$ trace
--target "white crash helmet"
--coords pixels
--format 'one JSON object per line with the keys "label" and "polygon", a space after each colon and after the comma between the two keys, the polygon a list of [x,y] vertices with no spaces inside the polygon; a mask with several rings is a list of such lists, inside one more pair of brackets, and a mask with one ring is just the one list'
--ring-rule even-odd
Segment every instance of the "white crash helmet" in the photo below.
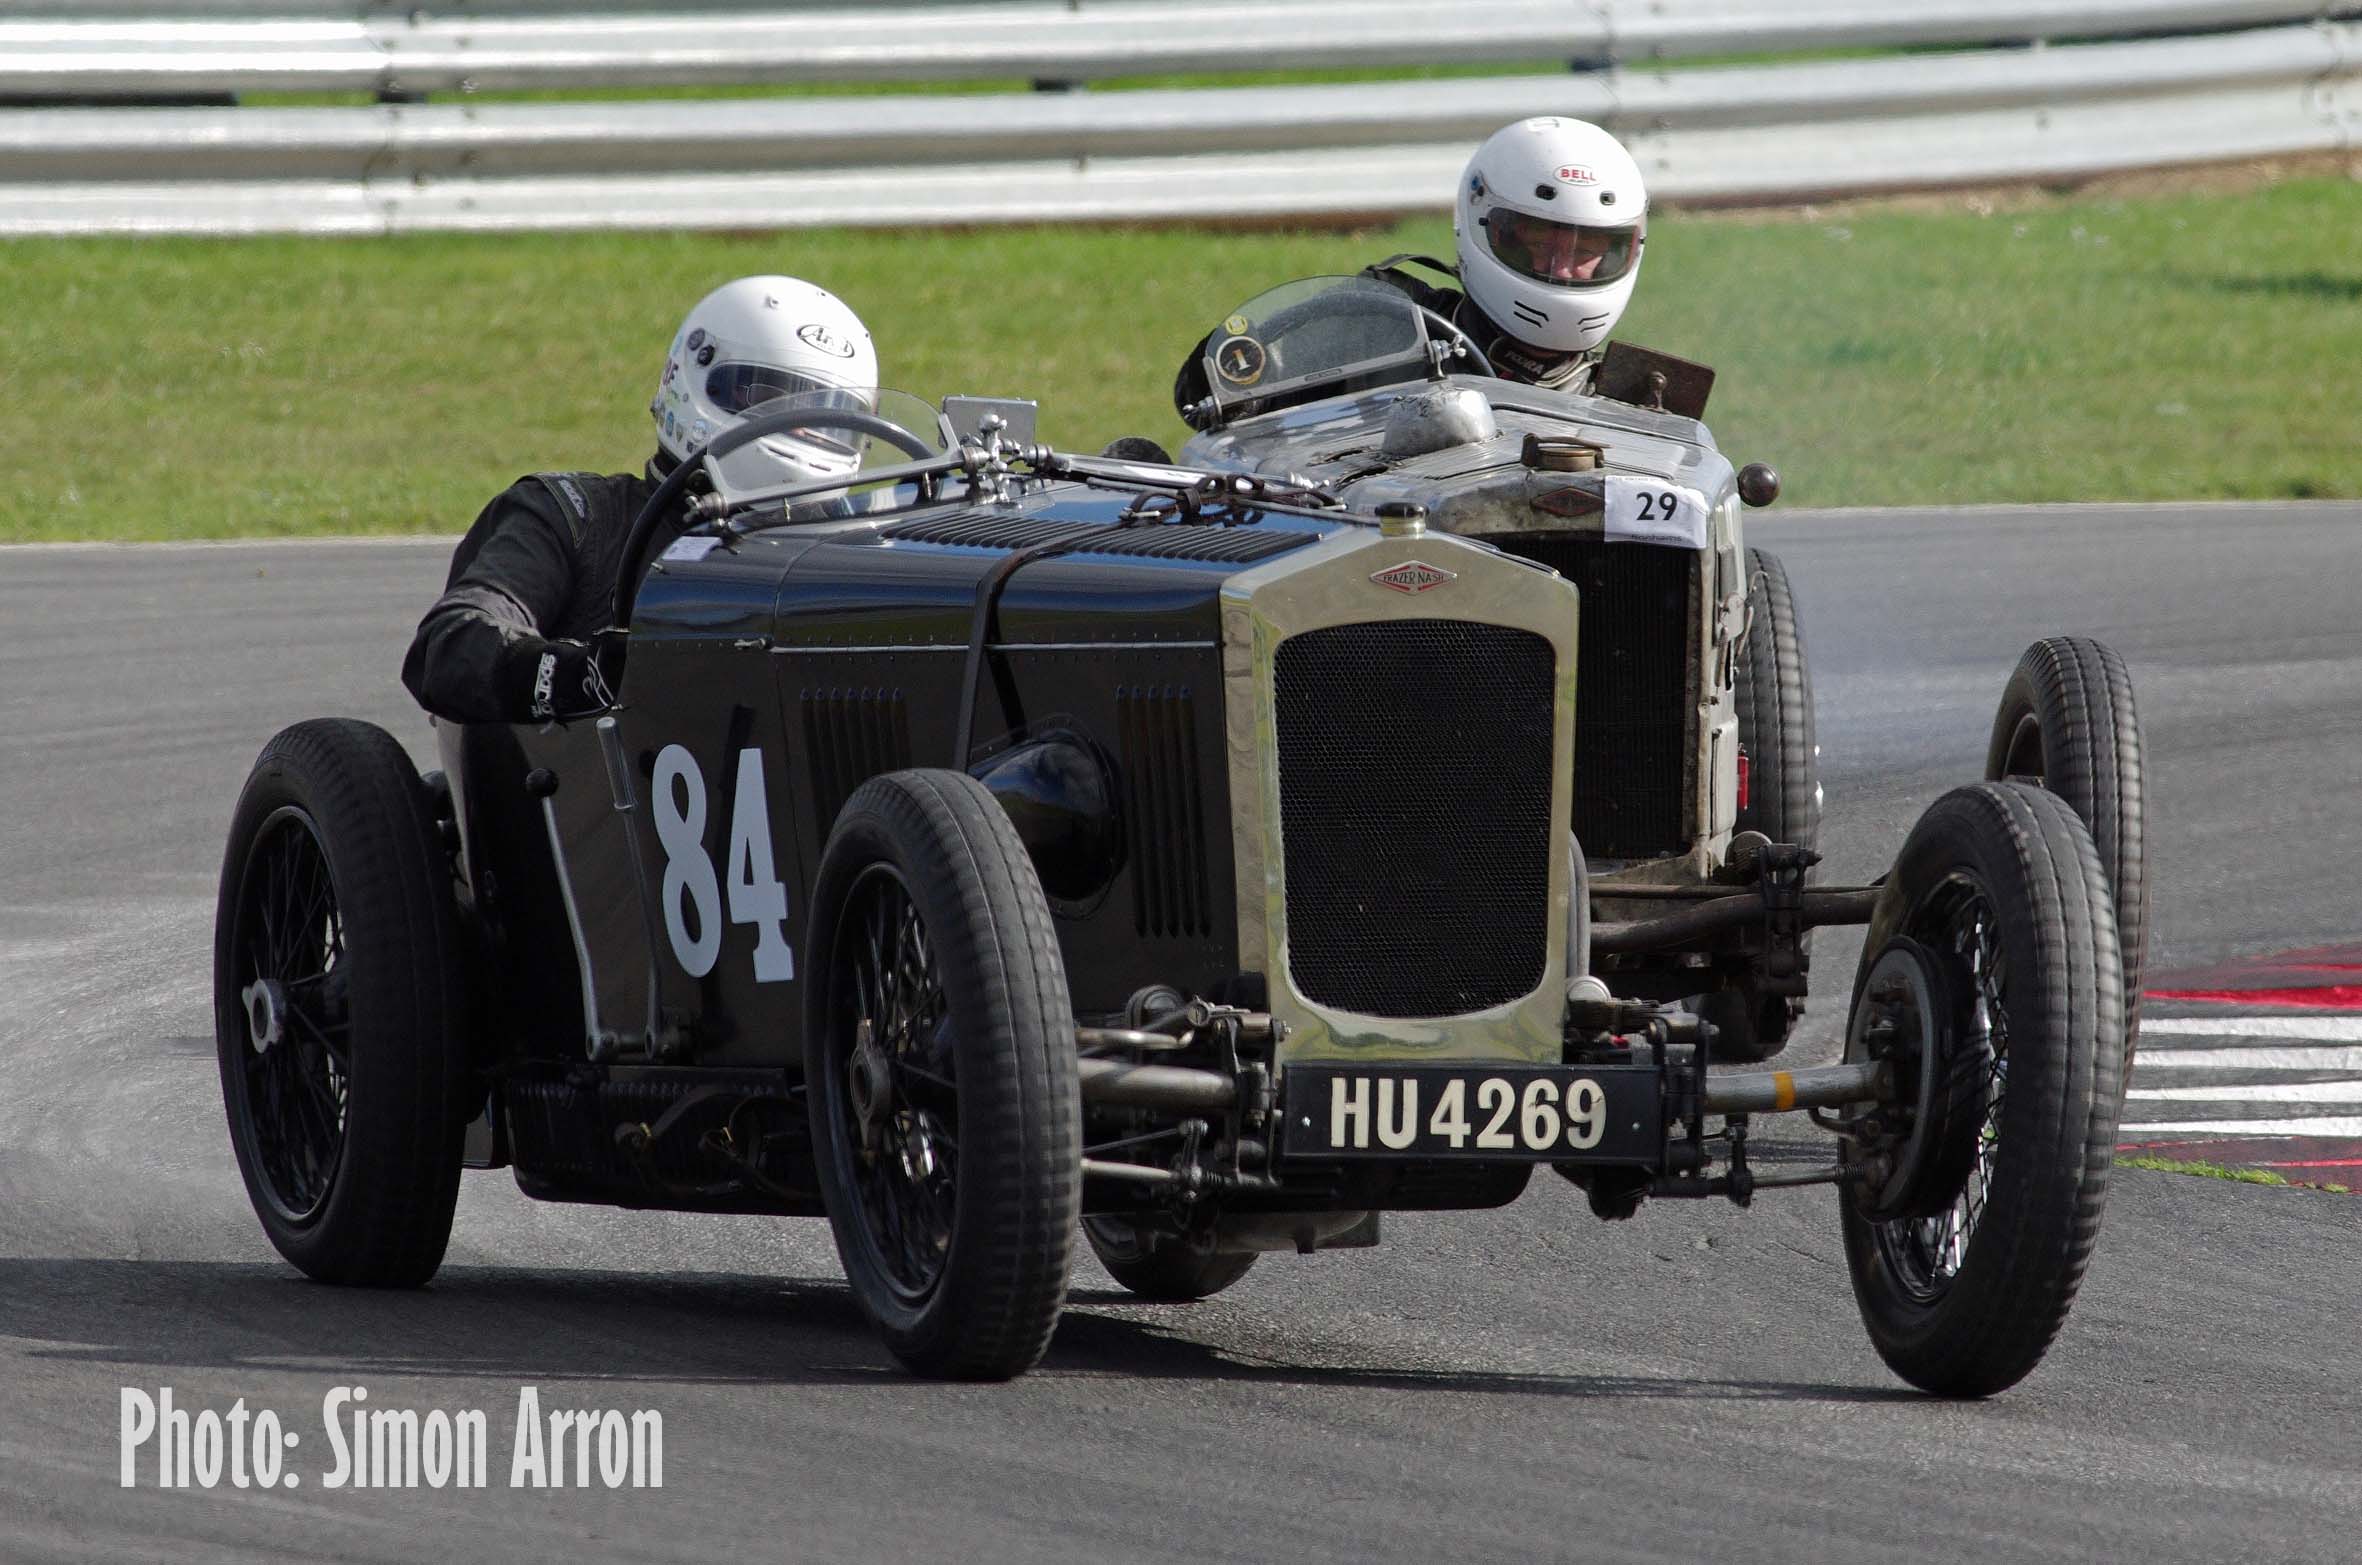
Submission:
{"label": "white crash helmet", "polygon": [[1645,243],[1646,193],[1638,165],[1614,137],[1594,124],[1569,118],[1537,117],[1505,127],[1480,145],[1464,171],[1456,205],[1455,228],[1461,280],[1467,294],[1490,319],[1522,343],[1550,352],[1574,352],[1595,347],[1613,328],[1635,288]]}
{"label": "white crash helmet", "polygon": [[[818,393],[821,403],[870,411],[879,372],[870,333],[855,313],[831,292],[799,279],[772,274],[739,278],[712,291],[689,311],[675,336],[651,407],[661,450],[678,461],[739,422],[746,410],[790,393]],[[762,438],[756,445],[775,465],[780,483],[849,473],[859,469],[863,438],[844,430],[796,430]],[[731,459],[743,474],[751,452]]]}

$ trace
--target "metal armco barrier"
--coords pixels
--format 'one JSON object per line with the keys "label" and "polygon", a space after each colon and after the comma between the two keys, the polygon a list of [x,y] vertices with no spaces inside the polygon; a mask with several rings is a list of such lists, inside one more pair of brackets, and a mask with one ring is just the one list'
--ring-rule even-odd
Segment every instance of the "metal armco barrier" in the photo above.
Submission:
{"label": "metal armco barrier", "polygon": [[[0,95],[73,97],[460,83],[649,83],[1001,75],[1065,79],[1166,69],[1383,64],[1399,58],[1552,56],[1628,63],[1547,75],[1256,88],[593,102],[388,103],[352,108],[0,108],[0,233],[550,229],[1321,216],[1440,209],[1474,140],[1519,114],[1557,112],[1598,120],[1628,141],[1661,195],[1695,201],[1774,199],[2047,177],[2362,146],[2362,24],[2325,21],[2321,5],[2177,0],[1567,0],[1488,7],[1479,30],[1440,38],[1429,0],[1273,0],[1269,3],[885,5],[792,16],[772,8],[654,16],[602,11],[596,0],[431,17],[351,0],[268,21],[240,20],[227,0],[144,0],[147,13],[97,21],[58,0],[26,0],[53,14],[0,21]],[[2166,37],[1742,67],[1661,69],[1651,61],[1688,54],[1855,44],[1974,43],[2163,31]]]}
{"label": "metal armco barrier", "polygon": [[433,90],[1016,78],[1082,81],[1159,72],[1414,64],[1534,58],[1640,61],[1688,55],[1874,45],[1984,43],[2134,34],[2317,19],[2332,9],[2318,0],[1497,0],[1440,14],[1431,0],[1032,0],[924,6],[706,8],[672,11],[646,0],[635,10],[586,0],[563,13],[358,4],[286,14],[269,0],[254,0],[243,18],[227,6],[156,16],[113,16],[94,0],[83,19],[62,16],[0,21],[0,95],[80,95],[349,90]]}

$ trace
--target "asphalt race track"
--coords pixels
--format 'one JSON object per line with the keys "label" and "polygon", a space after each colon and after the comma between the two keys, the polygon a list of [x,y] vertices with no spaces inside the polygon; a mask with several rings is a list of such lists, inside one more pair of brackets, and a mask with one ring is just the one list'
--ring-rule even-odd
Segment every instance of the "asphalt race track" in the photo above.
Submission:
{"label": "asphalt race track", "polygon": [[[535,1206],[501,1174],[471,1175],[446,1269],[423,1294],[363,1294],[309,1285],[275,1257],[246,1207],[224,1128],[212,1054],[207,968],[215,873],[230,805],[253,753],[283,723],[330,712],[375,717],[425,754],[428,731],[393,677],[410,625],[442,579],[444,544],[0,549],[0,1560],[1530,1561],[2354,1560],[2362,1537],[2362,1205],[2345,1196],[2119,1170],[2097,1263],[2051,1359],[2021,1388],[1980,1406],[1930,1402],[1891,1378],[1856,1323],[1828,1192],[1768,1193],[1753,1211],[1662,1204],[1608,1227],[1548,1175],[1503,1212],[1390,1217],[1383,1249],[1268,1259],[1228,1296],[1196,1307],[1132,1307],[1086,1259],[1051,1358],[1016,1385],[944,1387],[899,1375],[854,1316],[823,1224]],[[1833,878],[1876,874],[1925,802],[1979,770],[1993,706],[2024,643],[2066,629],[2111,640],[2133,667],[2149,746],[2156,975],[2355,941],[2362,838],[2351,827],[2362,743],[2362,505],[1780,516],[1750,524],[1791,565],[1818,687]],[[286,1458],[300,1488],[159,1490],[152,1455],[118,1484],[122,1387],[198,1409],[273,1409],[303,1441]],[[322,1398],[350,1384],[378,1408],[486,1410],[491,1489],[330,1489]],[[663,1488],[510,1490],[511,1421],[525,1385],[549,1408],[662,1412]],[[1815,953],[1825,987],[1797,1059],[1827,1054],[1853,952],[1827,935]],[[2262,1038],[2156,1035],[2154,1045],[2322,1047],[2318,1033]],[[2227,1117],[2208,1104],[2158,1099],[2192,1123]],[[2137,1087],[2202,1078],[2144,1066]]]}

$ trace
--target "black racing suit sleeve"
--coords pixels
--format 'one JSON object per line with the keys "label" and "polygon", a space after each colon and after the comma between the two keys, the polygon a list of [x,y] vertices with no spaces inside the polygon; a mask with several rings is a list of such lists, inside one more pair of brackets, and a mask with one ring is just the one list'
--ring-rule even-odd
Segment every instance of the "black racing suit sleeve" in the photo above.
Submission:
{"label": "black racing suit sleeve", "polygon": [[1432,257],[1403,253],[1364,269],[1364,275],[1398,288],[1422,306],[1461,329],[1484,352],[1500,379],[1579,393],[1588,390],[1591,370],[1599,351],[1560,352],[1529,347],[1509,334],[1458,288],[1430,284],[1402,270],[1396,263],[1410,262],[1458,282],[1458,270]]}
{"label": "black racing suit sleeve", "polygon": [[523,723],[534,719],[536,678],[543,653],[561,652],[570,663],[579,644],[551,640],[546,633],[562,624],[576,589],[580,546],[577,535],[543,485],[526,479],[488,505],[458,549],[446,590],[423,616],[403,663],[402,681],[427,711],[450,720]]}
{"label": "black racing suit sleeve", "polygon": [[1452,287],[1429,284],[1403,270],[1397,263],[1408,262],[1423,266],[1457,282],[1459,277],[1455,268],[1435,258],[1409,253],[1400,253],[1365,267],[1360,275],[1389,285],[1406,294],[1418,305],[1450,320],[1463,301],[1463,293]]}
{"label": "black racing suit sleeve", "polygon": [[1175,410],[1187,420],[1189,410],[1210,394],[1210,386],[1203,365],[1203,357],[1212,345],[1214,335],[1210,332],[1192,346],[1176,374],[1173,390]]}

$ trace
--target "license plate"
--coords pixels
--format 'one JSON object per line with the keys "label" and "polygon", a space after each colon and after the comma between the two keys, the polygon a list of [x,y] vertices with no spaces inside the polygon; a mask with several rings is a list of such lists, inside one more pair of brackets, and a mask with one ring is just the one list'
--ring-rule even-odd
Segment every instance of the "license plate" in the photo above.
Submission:
{"label": "license plate", "polygon": [[1436,1065],[1384,1067],[1296,1065],[1284,1071],[1282,1151],[1289,1156],[1326,1158],[1443,1159],[1660,1165],[1664,1140],[1659,1079],[1651,1066],[1526,1066]]}

